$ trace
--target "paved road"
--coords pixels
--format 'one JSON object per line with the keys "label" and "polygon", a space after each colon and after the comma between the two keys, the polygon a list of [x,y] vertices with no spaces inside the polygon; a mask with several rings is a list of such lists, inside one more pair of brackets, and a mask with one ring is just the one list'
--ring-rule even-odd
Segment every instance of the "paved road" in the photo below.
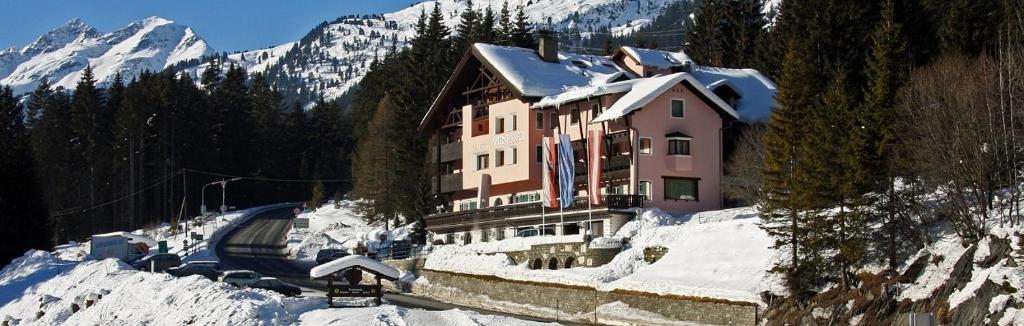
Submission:
{"label": "paved road", "polygon": [[[290,230],[293,216],[292,207],[283,207],[258,213],[247,221],[226,233],[215,249],[217,255],[224,269],[246,269],[256,271],[262,275],[275,277],[302,287],[304,295],[322,295],[326,289],[326,283],[310,280],[308,274],[314,263],[291,260],[285,254],[287,232]],[[385,293],[384,298],[388,303],[408,308],[431,310],[447,310],[452,309],[471,310],[487,314],[509,316],[521,319],[546,322],[554,321],[535,317],[515,315],[469,307],[453,305],[421,297],[390,293]]]}

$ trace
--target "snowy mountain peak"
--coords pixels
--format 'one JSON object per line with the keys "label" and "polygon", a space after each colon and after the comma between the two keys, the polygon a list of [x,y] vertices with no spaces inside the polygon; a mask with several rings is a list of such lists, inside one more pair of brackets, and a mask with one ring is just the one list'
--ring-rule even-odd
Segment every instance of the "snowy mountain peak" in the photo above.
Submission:
{"label": "snowy mountain peak", "polygon": [[0,85],[9,85],[19,93],[29,92],[45,77],[56,87],[72,88],[80,77],[81,71],[87,66],[92,66],[98,83],[102,86],[112,81],[118,72],[128,79],[146,70],[159,71],[177,62],[196,59],[215,53],[204,40],[188,27],[161,17],[155,16],[133,22],[118,30],[104,34],[97,31],[78,18],[45,34],[19,52],[0,52]]}
{"label": "snowy mountain peak", "polygon": [[42,53],[50,52],[61,48],[68,44],[82,37],[92,37],[97,36],[98,32],[79,18],[74,18],[63,25],[46,33],[38,38],[34,42],[27,46],[22,51],[22,55],[36,55]]}

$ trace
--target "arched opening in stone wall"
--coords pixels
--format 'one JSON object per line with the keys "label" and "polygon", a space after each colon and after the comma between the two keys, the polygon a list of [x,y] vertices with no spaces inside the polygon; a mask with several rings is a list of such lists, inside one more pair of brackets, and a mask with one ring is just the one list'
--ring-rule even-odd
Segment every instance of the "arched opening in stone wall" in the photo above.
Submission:
{"label": "arched opening in stone wall", "polygon": [[572,268],[575,262],[573,257],[570,257],[566,259],[564,264],[564,268]]}
{"label": "arched opening in stone wall", "polygon": [[548,264],[548,269],[553,270],[559,269],[558,268],[558,260],[555,258],[553,257],[549,259]]}
{"label": "arched opening in stone wall", "polygon": [[543,265],[542,260],[539,258],[535,258],[537,259],[534,259],[531,265],[531,269],[538,270],[536,269],[541,269]]}

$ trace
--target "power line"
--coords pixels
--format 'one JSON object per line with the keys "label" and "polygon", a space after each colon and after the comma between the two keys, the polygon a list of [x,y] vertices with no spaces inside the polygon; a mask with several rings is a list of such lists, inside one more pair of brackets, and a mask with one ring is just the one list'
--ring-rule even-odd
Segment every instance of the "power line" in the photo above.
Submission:
{"label": "power line", "polygon": [[284,179],[260,177],[251,177],[235,175],[190,169],[185,168],[185,171],[221,177],[228,178],[239,178],[244,180],[248,180],[266,182],[287,182],[304,183],[327,182],[351,182],[354,180],[348,179]]}
{"label": "power line", "polygon": [[62,211],[50,216],[53,217],[57,217],[81,213],[103,207],[131,198],[157,186],[171,180],[183,172],[176,172],[176,173],[143,188],[131,194],[93,206],[85,208],[75,208]]}

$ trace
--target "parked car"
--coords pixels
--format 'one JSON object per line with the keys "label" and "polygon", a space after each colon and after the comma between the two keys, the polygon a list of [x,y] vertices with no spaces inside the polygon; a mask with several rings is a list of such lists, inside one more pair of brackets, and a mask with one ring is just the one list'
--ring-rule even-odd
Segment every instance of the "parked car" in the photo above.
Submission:
{"label": "parked car", "polygon": [[278,279],[270,277],[263,277],[248,285],[249,288],[256,288],[270,290],[288,296],[299,296],[303,291],[297,286],[283,282]]}
{"label": "parked car", "polygon": [[221,274],[218,280],[222,282],[226,283],[240,287],[244,287],[249,285],[258,280],[262,277],[259,273],[253,271],[245,270],[233,270],[229,271],[226,271]]}
{"label": "parked car", "polygon": [[217,261],[190,261],[183,264],[188,265],[203,265],[208,266],[216,270],[221,270],[220,263]]}
{"label": "parked car", "polygon": [[330,248],[328,249],[323,249],[319,250],[315,259],[316,263],[319,265],[350,255],[350,253],[344,249]]}
{"label": "parked car", "polygon": [[549,227],[543,228],[536,228],[532,227],[530,228],[521,229],[517,233],[516,237],[530,237],[537,236],[541,235],[543,229],[543,235],[555,235],[555,230]]}
{"label": "parked car", "polygon": [[182,277],[194,275],[200,275],[212,280],[216,281],[219,275],[221,275],[221,271],[214,267],[215,266],[219,267],[219,264],[209,264],[206,262],[189,262],[178,266],[167,269],[167,273],[178,277]]}
{"label": "parked car", "polygon": [[132,263],[131,266],[139,270],[153,272],[163,272],[172,267],[178,266],[182,263],[180,258],[177,254],[167,253],[157,253],[148,255]]}

